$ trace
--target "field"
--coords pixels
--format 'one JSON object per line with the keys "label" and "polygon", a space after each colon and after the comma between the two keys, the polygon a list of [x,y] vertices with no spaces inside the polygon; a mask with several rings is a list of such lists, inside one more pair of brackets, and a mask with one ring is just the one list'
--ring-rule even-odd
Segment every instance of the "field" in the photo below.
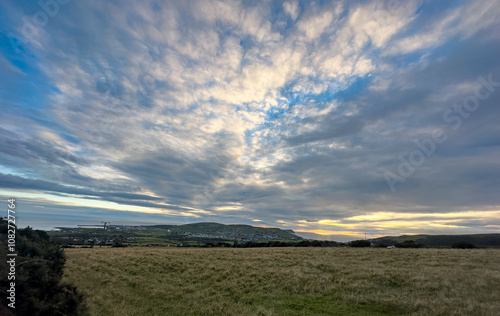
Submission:
{"label": "field", "polygon": [[66,249],[67,259],[64,278],[76,285],[84,295],[91,315],[380,315],[497,315],[500,310],[500,249],[478,249],[470,250],[448,249],[324,248],[254,248],[244,249],[222,248],[134,248],[118,248]]}

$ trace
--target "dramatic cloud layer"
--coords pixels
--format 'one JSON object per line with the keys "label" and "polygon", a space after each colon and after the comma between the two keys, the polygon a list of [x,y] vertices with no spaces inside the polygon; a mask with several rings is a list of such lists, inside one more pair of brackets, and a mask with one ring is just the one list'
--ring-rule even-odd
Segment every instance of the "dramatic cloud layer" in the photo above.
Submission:
{"label": "dramatic cloud layer", "polygon": [[500,227],[500,104],[500,7],[496,0],[468,1],[234,1],[229,0],[151,1],[98,1],[44,0],[1,2],[0,83],[0,195],[19,197],[33,213],[37,206],[47,213],[73,216],[84,207],[99,220],[106,210],[114,214],[135,214],[138,221],[156,213],[158,219],[173,222],[211,221],[277,226],[331,237],[412,233],[458,233],[497,232]]}

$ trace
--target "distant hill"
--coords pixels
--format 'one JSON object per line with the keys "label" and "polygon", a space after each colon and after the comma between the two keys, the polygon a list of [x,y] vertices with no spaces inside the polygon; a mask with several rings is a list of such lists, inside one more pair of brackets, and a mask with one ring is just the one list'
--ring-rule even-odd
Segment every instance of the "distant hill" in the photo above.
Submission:
{"label": "distant hill", "polygon": [[278,228],[257,227],[248,225],[237,224],[231,225],[209,222],[202,222],[200,223],[196,223],[181,225],[154,225],[148,227],[155,229],[167,230],[171,234],[181,235],[189,237],[216,239],[234,239],[250,241],[283,240],[302,240],[303,238],[292,233]]}
{"label": "distant hill", "polygon": [[500,247],[500,234],[471,234],[469,235],[413,235],[391,236],[387,236],[370,240],[374,243],[384,245],[394,245],[397,243],[401,243],[405,241],[412,240],[418,243],[428,246],[452,246],[454,243],[463,241],[471,243],[479,247]]}

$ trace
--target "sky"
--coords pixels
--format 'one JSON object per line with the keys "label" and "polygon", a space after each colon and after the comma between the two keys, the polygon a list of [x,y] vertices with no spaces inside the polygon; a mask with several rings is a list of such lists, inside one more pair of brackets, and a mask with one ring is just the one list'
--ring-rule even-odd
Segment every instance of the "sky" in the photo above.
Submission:
{"label": "sky", "polygon": [[157,223],[221,222],[292,229],[307,237],[342,240],[389,235],[498,233],[500,229],[500,10],[497,0],[443,1],[241,1],[233,0],[143,1],[7,0],[0,3],[0,196],[6,207],[8,198],[17,198],[17,218],[64,219],[78,221],[126,220]]}

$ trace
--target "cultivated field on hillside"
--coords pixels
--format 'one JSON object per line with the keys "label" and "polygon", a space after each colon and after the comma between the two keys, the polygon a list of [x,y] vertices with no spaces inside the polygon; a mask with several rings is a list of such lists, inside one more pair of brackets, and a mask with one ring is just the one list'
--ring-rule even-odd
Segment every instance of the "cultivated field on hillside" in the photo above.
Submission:
{"label": "cultivated field on hillside", "polygon": [[92,315],[322,315],[497,315],[500,310],[500,249],[478,249],[470,250],[448,249],[320,248],[255,248],[243,249],[221,248],[134,248],[119,248],[67,249],[65,279],[75,284],[84,295]]}

